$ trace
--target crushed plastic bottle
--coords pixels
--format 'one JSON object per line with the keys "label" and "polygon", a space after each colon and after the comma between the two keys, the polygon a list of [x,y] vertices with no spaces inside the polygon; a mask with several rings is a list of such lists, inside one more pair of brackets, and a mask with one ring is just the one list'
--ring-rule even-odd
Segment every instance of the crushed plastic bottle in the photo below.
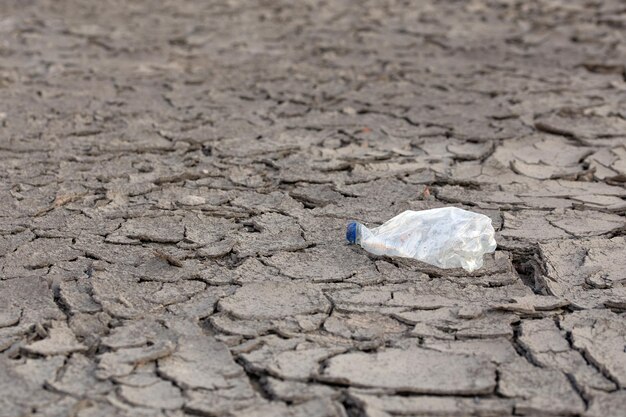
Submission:
{"label": "crushed plastic bottle", "polygon": [[444,269],[461,267],[467,271],[471,272],[483,266],[483,254],[494,252],[496,248],[495,233],[490,217],[453,207],[446,207],[420,211],[405,211],[376,228],[370,229],[357,222],[349,222],[345,238],[352,244],[358,244],[371,254],[412,258]]}

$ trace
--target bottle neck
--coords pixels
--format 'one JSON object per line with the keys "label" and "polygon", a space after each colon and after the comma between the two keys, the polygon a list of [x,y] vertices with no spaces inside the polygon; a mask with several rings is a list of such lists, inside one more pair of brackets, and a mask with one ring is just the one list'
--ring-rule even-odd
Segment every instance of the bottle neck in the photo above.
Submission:
{"label": "bottle neck", "polygon": [[355,244],[359,243],[360,239],[360,224],[354,221],[352,221],[348,223],[346,231],[346,240],[351,244]]}

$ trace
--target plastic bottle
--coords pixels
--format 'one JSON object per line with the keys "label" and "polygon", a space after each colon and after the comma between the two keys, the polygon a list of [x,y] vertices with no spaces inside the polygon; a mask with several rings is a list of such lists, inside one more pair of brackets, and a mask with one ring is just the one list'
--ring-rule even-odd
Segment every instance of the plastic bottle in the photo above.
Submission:
{"label": "plastic bottle", "polygon": [[350,222],[347,227],[346,238],[351,244],[358,244],[371,254],[412,258],[444,269],[461,267],[470,273],[483,265],[483,254],[494,252],[496,248],[495,233],[490,217],[453,207],[446,207],[421,211],[405,211],[376,228],[370,229],[357,222]]}

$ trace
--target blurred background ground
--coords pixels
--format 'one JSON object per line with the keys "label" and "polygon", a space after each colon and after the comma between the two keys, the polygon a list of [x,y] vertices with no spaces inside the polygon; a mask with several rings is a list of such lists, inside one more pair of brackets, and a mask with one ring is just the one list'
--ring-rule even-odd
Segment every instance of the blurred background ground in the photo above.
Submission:
{"label": "blurred background ground", "polygon": [[[0,2],[0,416],[314,416],[531,415],[618,416],[626,410],[626,251],[624,214],[626,206],[626,7],[622,1],[161,1],[7,1]],[[375,226],[406,209],[425,209],[453,205],[490,215],[497,230],[498,251],[475,274],[434,268],[412,261],[372,256],[344,242],[344,226],[350,218]]]}

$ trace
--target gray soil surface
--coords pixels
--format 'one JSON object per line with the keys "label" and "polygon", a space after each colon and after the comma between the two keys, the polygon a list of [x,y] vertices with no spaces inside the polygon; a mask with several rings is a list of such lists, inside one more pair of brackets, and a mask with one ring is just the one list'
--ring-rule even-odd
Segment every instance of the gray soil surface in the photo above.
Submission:
{"label": "gray soil surface", "polygon": [[[509,0],[479,1],[242,1],[4,0],[0,2],[0,416],[117,416],[358,417],[506,415],[626,416],[626,4],[622,1]],[[421,210],[451,205],[490,215],[499,247],[479,271],[442,270],[410,260],[374,256],[344,242],[345,225],[350,218],[374,226],[407,209]]]}

